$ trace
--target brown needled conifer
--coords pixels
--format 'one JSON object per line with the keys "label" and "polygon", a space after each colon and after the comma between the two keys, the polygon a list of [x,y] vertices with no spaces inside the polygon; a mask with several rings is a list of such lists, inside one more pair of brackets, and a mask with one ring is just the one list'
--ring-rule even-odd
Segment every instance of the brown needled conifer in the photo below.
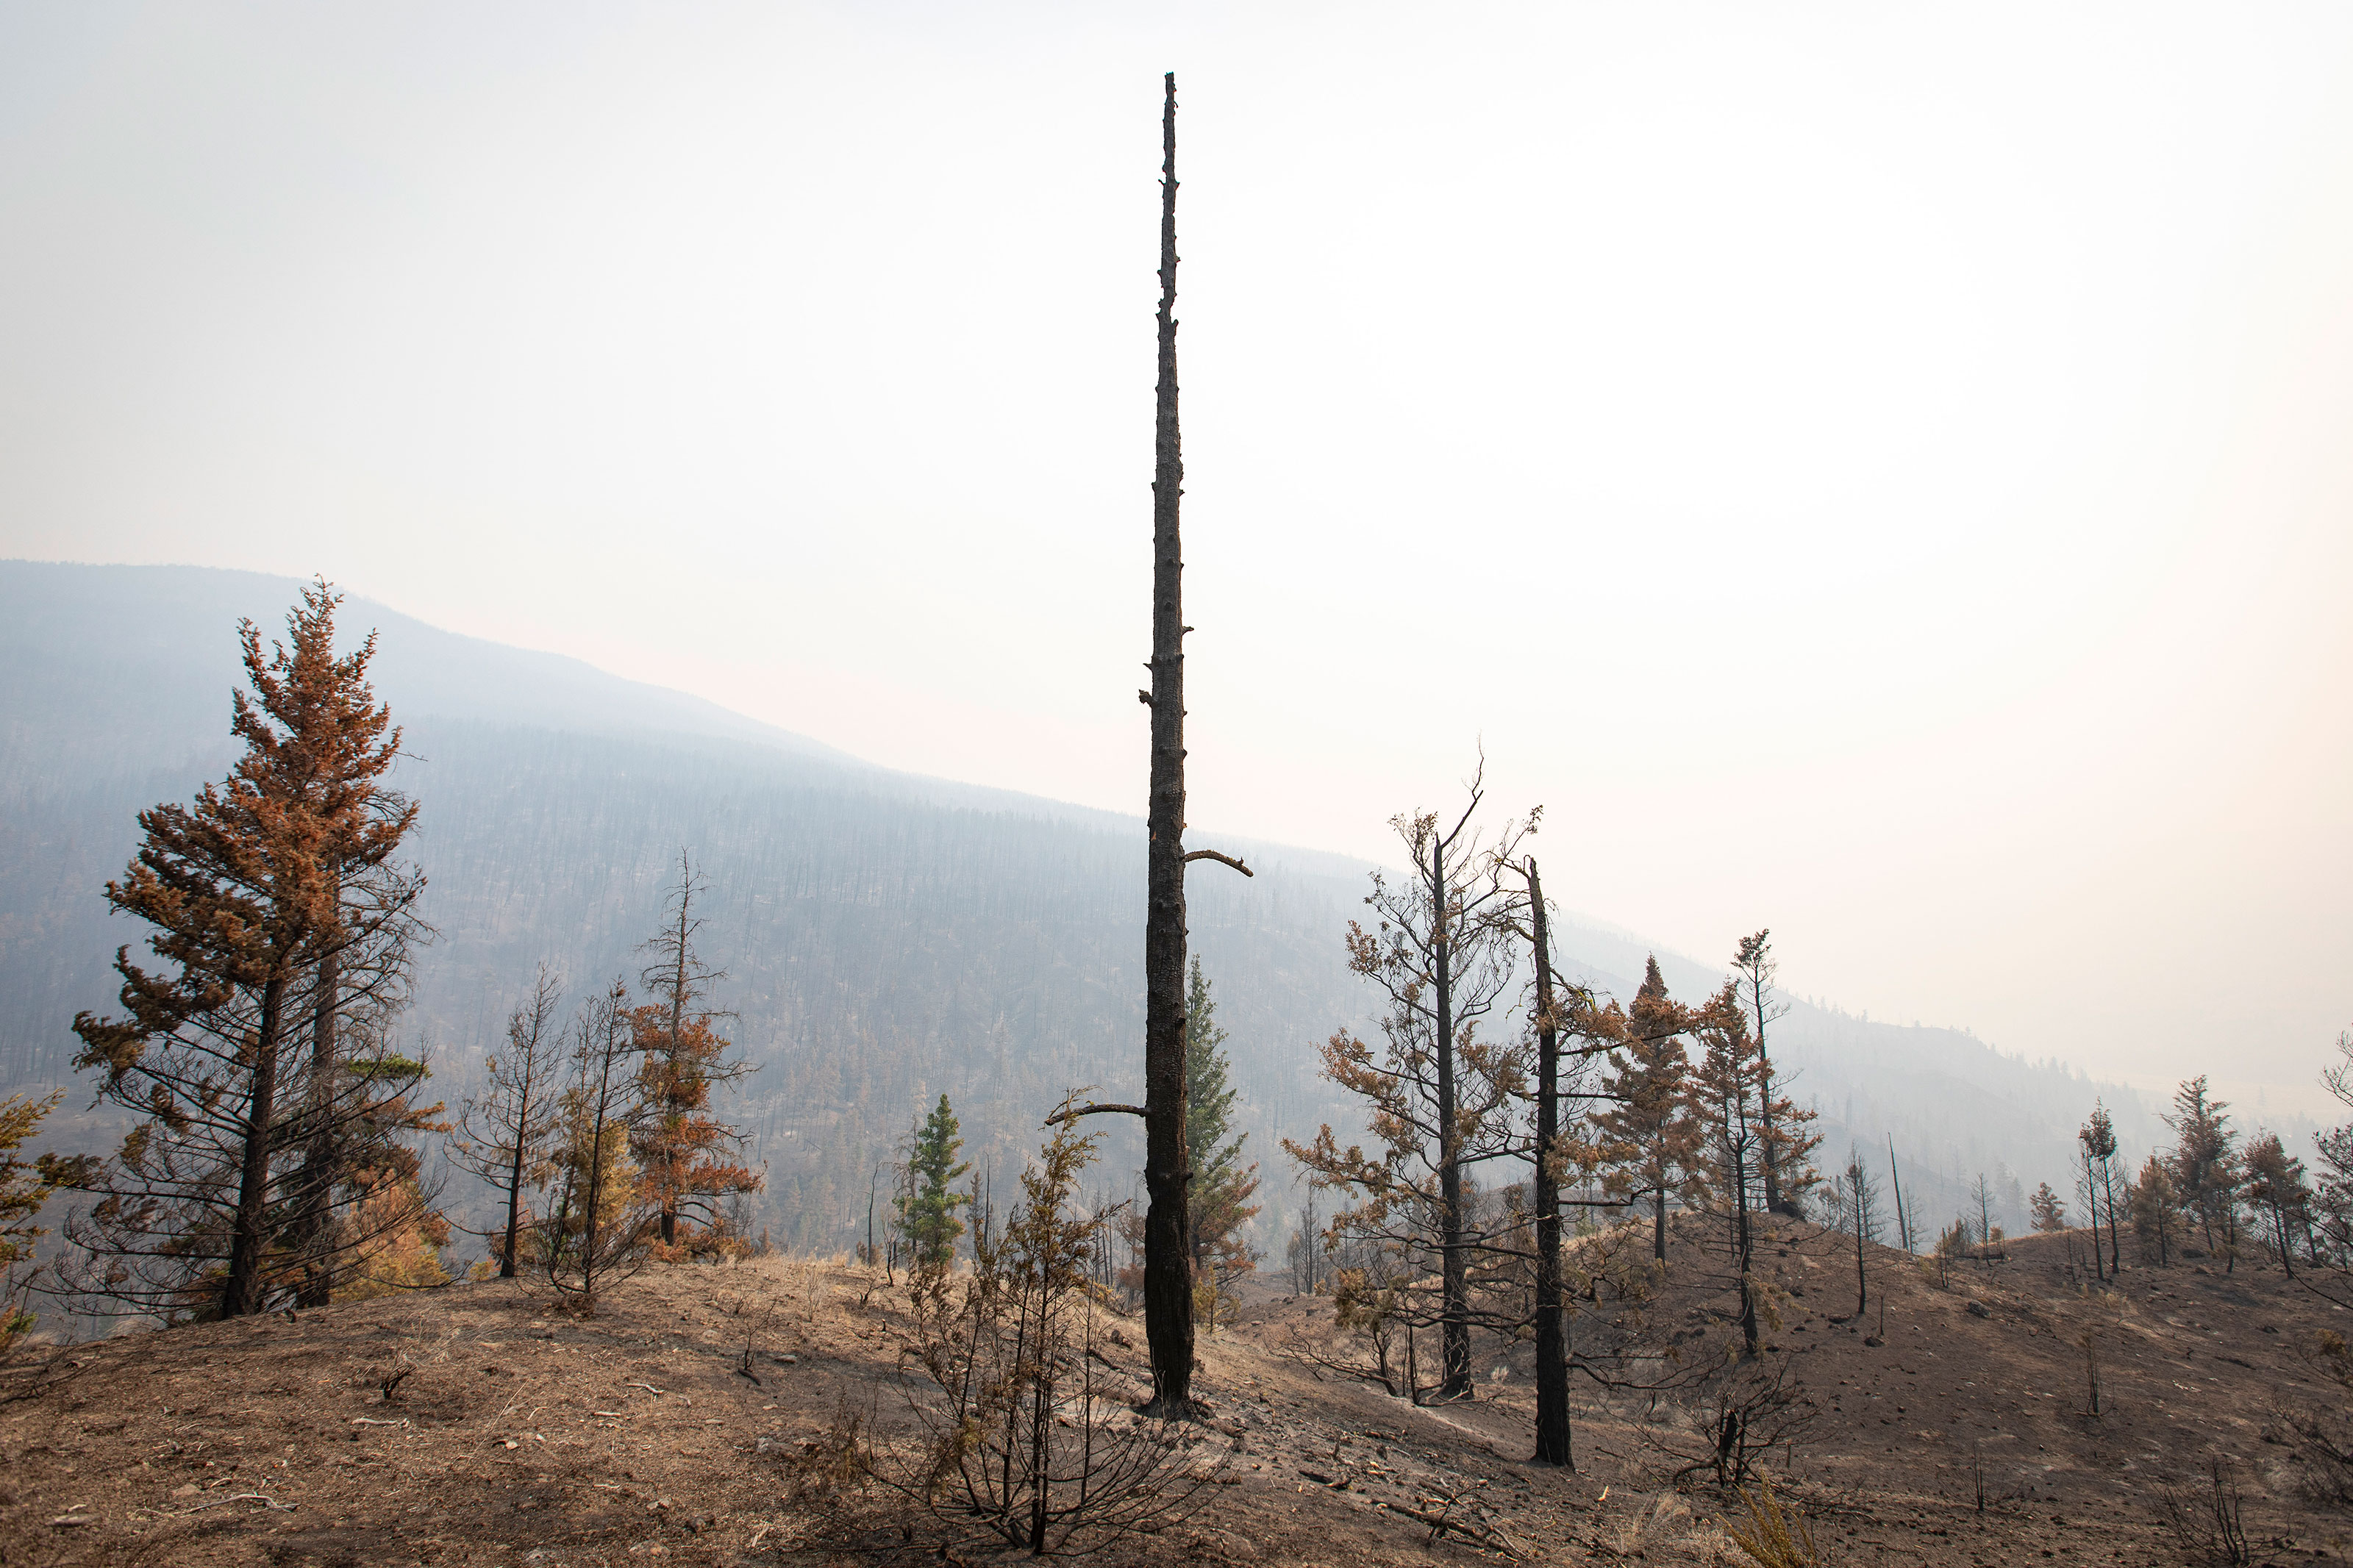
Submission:
{"label": "brown needled conifer", "polygon": [[732,1043],[716,1031],[724,1016],[702,1005],[710,987],[725,974],[706,968],[696,955],[693,941],[703,921],[692,912],[698,897],[705,890],[687,855],[681,851],[680,878],[664,926],[645,946],[655,957],[641,980],[656,1000],[628,1010],[628,1024],[639,1063],[640,1106],[629,1140],[649,1198],[658,1213],[659,1245],[668,1253],[702,1241],[719,1221],[719,1202],[729,1194],[760,1191],[764,1178],[736,1158],[744,1140],[738,1128],[717,1118],[712,1104],[712,1092],[748,1075],[752,1065],[731,1056]]}
{"label": "brown needled conifer", "polygon": [[[430,1123],[406,1098],[426,1069],[388,1051],[380,1026],[399,1005],[409,943],[427,933],[413,913],[424,879],[395,858],[418,809],[385,784],[401,739],[367,683],[375,637],[339,658],[333,649],[336,593],[319,582],[288,617],[289,641],[266,651],[252,622],[239,627],[248,693],[235,694],[232,729],[248,749],[223,784],[206,786],[191,805],[162,805],[140,815],[144,841],[123,879],[106,887],[109,904],[153,926],[147,946],[165,967],[152,971],[118,952],[123,1017],[77,1016],[80,1066],[104,1071],[100,1094],[142,1119],[111,1163],[85,1160],[58,1165],[60,1183],[99,1200],[66,1227],[84,1257],[65,1277],[91,1304],[168,1316],[257,1314],[290,1299],[323,1300],[354,1261],[393,1232],[434,1226],[399,1134]],[[339,1028],[356,1006],[369,1026]]]}
{"label": "brown needled conifer", "polygon": [[1657,1261],[1667,1258],[1667,1199],[1684,1186],[1695,1169],[1703,1129],[1688,1098],[1691,1066],[1682,1037],[1694,1026],[1691,1013],[1672,1001],[1653,956],[1648,962],[1645,979],[1619,1026],[1622,1045],[1611,1053],[1601,1093],[1608,1108],[1588,1116],[1598,1151],[1608,1163],[1604,1189],[1612,1196],[1649,1204],[1652,1211],[1652,1250]]}

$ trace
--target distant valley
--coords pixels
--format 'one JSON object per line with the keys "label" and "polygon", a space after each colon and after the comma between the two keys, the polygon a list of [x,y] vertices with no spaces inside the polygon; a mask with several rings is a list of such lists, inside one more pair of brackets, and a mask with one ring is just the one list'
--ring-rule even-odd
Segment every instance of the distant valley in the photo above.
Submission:
{"label": "distant valley", "polygon": [[[770,1181],[759,1215],[778,1243],[832,1249],[860,1237],[870,1181],[923,1102],[946,1091],[965,1119],[968,1155],[1010,1181],[1043,1114],[1068,1087],[1134,1091],[1141,1038],[1142,820],[994,790],[892,773],[693,698],[620,679],[575,661],[458,636],[356,599],[343,614],[347,635],[380,630],[376,688],[407,733],[398,784],[424,803],[415,851],[431,881],[424,912],[439,934],[424,956],[407,1036],[434,1053],[438,1094],[462,1095],[543,958],[584,989],[635,972],[682,847],[712,879],[706,958],[730,973],[716,996],[758,1070],[740,1103]],[[111,952],[142,933],[108,914],[98,889],[129,858],[142,807],[187,796],[227,765],[238,616],[275,628],[300,589],[294,580],[197,568],[76,566],[0,563],[0,1091],[72,1084],[73,1013],[112,1005]],[[2096,1096],[2105,1096],[2134,1159],[2162,1132],[2138,1095],[2049,1065],[2030,1065],[1951,1029],[1893,1026],[1798,1002],[1770,1042],[1820,1113],[1824,1157],[1894,1147],[1923,1226],[1949,1223],[1976,1174],[1989,1176],[2013,1230],[2038,1180],[2064,1188],[2073,1131]],[[1192,942],[1214,983],[1241,1095],[1237,1115],[1266,1177],[1258,1243],[1278,1260],[1298,1197],[1275,1141],[1353,1114],[1315,1072],[1314,1046],[1338,1026],[1367,1027],[1368,1000],[1346,970],[1339,940],[1372,868],[1337,855],[1217,837],[1260,873],[1197,875],[1189,891]],[[1596,920],[1564,917],[1556,935],[1576,971],[1612,995],[1630,995],[1650,946]],[[1567,801],[1548,819],[1546,864],[1572,887],[1577,818]],[[1722,979],[1707,962],[1659,953],[1676,995],[1696,1001]],[[101,1140],[77,1093],[51,1128],[51,1143]],[[1100,1171],[1124,1180],[1137,1153],[1117,1128]]]}

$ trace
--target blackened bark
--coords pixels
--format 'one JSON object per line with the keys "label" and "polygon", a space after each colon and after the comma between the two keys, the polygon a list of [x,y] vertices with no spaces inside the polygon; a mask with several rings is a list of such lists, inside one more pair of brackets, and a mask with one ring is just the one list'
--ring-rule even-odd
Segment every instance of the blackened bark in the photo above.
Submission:
{"label": "blackened bark", "polygon": [[1445,854],[1447,840],[1432,835],[1426,868],[1433,918],[1433,964],[1441,1231],[1441,1378],[1437,1394],[1440,1399],[1467,1398],[1475,1391],[1472,1374],[1468,1300],[1467,1251],[1464,1240],[1461,1142],[1455,1068],[1452,969],[1455,910],[1450,899]]}
{"label": "blackened bark", "polygon": [[1559,1084],[1559,1036],[1550,970],[1547,918],[1536,864],[1532,857],[1526,866],[1535,953],[1538,1050],[1538,1089],[1535,1187],[1536,1237],[1535,1295],[1536,1433],[1535,1462],[1573,1467],[1560,1263],[1560,1205],[1558,1187]]}
{"label": "blackened bark", "polygon": [[259,1314],[267,1309],[267,1292],[260,1270],[266,1244],[278,1055],[280,1044],[287,981],[275,973],[264,984],[257,1023],[250,1101],[242,1152],[238,1205],[235,1215],[229,1265],[221,1298],[223,1317]]}
{"label": "blackened bark", "polygon": [[1734,1162],[1734,1193],[1736,1247],[1739,1277],[1740,1315],[1745,1359],[1754,1359],[1761,1350],[1761,1337],[1753,1270],[1754,1241],[1748,1201],[1747,1175],[1745,1158],[1736,1152]]}
{"label": "blackened bark", "polygon": [[508,1205],[501,1257],[500,1278],[511,1279],[519,1276],[520,1190],[525,1176],[525,1146],[519,1136],[512,1152],[507,1183]]}
{"label": "blackened bark", "polygon": [[678,1225],[678,1172],[684,1160],[677,1142],[683,1113],[676,1103],[679,1088],[679,1068],[688,981],[688,941],[691,934],[690,910],[692,884],[691,868],[682,849],[680,909],[670,1012],[662,1102],[653,1108],[663,1127],[664,1202],[659,1219],[659,1236],[664,1247],[676,1246]]}
{"label": "blackened bark", "polygon": [[1176,350],[1176,89],[1173,71],[1166,79],[1154,508],[1155,533],[1145,973],[1146,1214],[1144,1305],[1154,1384],[1151,1411],[1170,1418],[1188,1415],[1195,1346],[1187,1165],[1186,1152],[1185,1006],[1186,917],[1184,884],[1184,701],[1179,512],[1183,479]]}
{"label": "blackened bark", "polygon": [[321,960],[313,1004],[310,1115],[314,1119],[301,1179],[300,1211],[294,1227],[294,1251],[304,1263],[296,1305],[305,1309],[330,1304],[333,1284],[326,1236],[337,1179],[333,1122],[340,981],[340,951],[331,948]]}
{"label": "blackened bark", "polygon": [[1763,1138],[1762,1156],[1765,1205],[1767,1214],[1784,1214],[1785,1206],[1779,1185],[1780,1153],[1773,1116],[1774,1080],[1766,1042],[1767,992],[1760,973],[1752,974],[1752,1000],[1757,1022],[1757,1044],[1761,1094],[1760,1116]]}
{"label": "blackened bark", "polygon": [[2095,1265],[2095,1276],[2103,1284],[2110,1278],[2106,1261],[2106,1252],[2102,1244],[2100,1214],[2101,1210],[2100,1194],[2094,1184],[2089,1200],[2093,1219],[2091,1237]]}
{"label": "blackened bark", "polygon": [[1867,1224],[1864,1205],[1865,1193],[1860,1178],[1852,1183],[1854,1190],[1855,1239],[1858,1296],[1855,1315],[1858,1321],[1867,1310],[1868,1289],[1864,1245]]}
{"label": "blackened bark", "polygon": [[[2115,1175],[2115,1156],[2111,1153],[2103,1163],[2102,1185],[2105,1194],[2108,1217],[2110,1277],[2120,1276],[2121,1268],[2120,1234],[2117,1216],[2117,1194]],[[2235,1247],[2226,1264],[2226,1272],[2230,1272],[2235,1264]],[[1983,1238],[1989,1244],[1989,1235]]]}
{"label": "blackened bark", "polygon": [[1913,1239],[1901,1192],[1900,1173],[1891,1136],[1889,1140],[1891,1182],[1897,1212],[1899,1239],[1907,1254],[1913,1252]]}
{"label": "blackened bark", "polygon": [[538,1087],[537,1054],[540,1025],[534,1022],[532,1050],[527,1052],[518,1089],[513,1139],[505,1184],[507,1192],[507,1209],[501,1257],[500,1278],[512,1279],[519,1277],[519,1244],[521,1226],[520,1190],[527,1175],[527,1165],[531,1152],[534,1094]]}

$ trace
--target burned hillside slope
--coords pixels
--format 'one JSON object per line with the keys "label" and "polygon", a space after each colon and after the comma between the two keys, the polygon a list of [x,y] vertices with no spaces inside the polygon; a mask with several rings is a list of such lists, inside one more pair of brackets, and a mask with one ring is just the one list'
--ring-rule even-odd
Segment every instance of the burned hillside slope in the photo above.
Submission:
{"label": "burned hillside slope", "polygon": [[[868,1488],[807,1491],[795,1467],[855,1417],[886,1438],[905,1426],[897,1376],[910,1329],[904,1289],[848,1262],[775,1258],[649,1270],[579,1321],[531,1285],[475,1284],[280,1317],[139,1334],[21,1359],[0,1376],[0,1563],[17,1564],[860,1563],[989,1559],[979,1538]],[[2240,1498],[2253,1562],[2343,1561],[2353,1547],[2353,1517],[2317,1500],[2327,1471],[2296,1424],[2348,1406],[2328,1345],[2353,1317],[2271,1268],[2129,1268],[2110,1287],[2088,1279],[2082,1238],[2040,1237],[2011,1243],[2006,1258],[1934,1264],[1867,1247],[1873,1305],[1855,1319],[1852,1238],[1785,1224],[1763,1248],[1767,1346],[1750,1375],[1779,1378],[1786,1430],[1757,1460],[1835,1563],[2180,1563],[2193,1560],[2166,1516],[2166,1491],[2197,1506],[2219,1460]],[[1219,1471],[1187,1517],[1108,1549],[1104,1562],[1741,1562],[1722,1523],[1743,1515],[1706,1467],[1707,1396],[1577,1384],[1576,1472],[1527,1465],[1532,1410],[1525,1346],[1486,1340],[1475,1400],[1420,1407],[1352,1372],[1364,1345],[1334,1331],[1331,1301],[1258,1287],[1202,1347],[1210,1412],[1198,1437]],[[1696,1217],[1682,1221],[1669,1263],[1620,1327],[1690,1368],[1709,1368],[1736,1343],[1725,1284]],[[1140,1334],[1099,1344],[1109,1388],[1143,1387]]]}

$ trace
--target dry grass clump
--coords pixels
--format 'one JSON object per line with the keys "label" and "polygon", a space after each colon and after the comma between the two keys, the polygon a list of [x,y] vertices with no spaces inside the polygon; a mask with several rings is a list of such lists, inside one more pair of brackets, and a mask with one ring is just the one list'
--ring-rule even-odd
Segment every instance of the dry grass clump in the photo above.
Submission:
{"label": "dry grass clump", "polygon": [[1762,1479],[1756,1494],[1743,1488],[1738,1493],[1746,1516],[1745,1521],[1725,1521],[1724,1527],[1730,1539],[1751,1562],[1764,1568],[1820,1568],[1825,1560],[1814,1538],[1808,1520],[1798,1510],[1784,1504],[1774,1492],[1769,1479]]}

